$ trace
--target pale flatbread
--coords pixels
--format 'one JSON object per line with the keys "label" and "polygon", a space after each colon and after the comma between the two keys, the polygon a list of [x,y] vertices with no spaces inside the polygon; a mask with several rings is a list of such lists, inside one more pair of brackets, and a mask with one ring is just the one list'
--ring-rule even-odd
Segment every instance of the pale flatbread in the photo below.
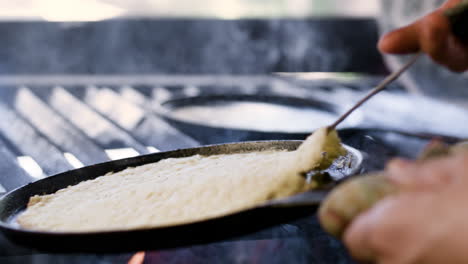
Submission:
{"label": "pale flatbread", "polygon": [[343,152],[335,132],[328,134],[326,129],[320,129],[310,137],[295,151],[270,151],[211,156],[205,157],[199,155],[185,158],[172,158],[106,175],[71,186],[49,195],[35,196],[30,199],[27,210],[18,217],[17,221],[22,227],[37,230],[79,232],[86,231],[123,230],[174,225],[196,221],[224,215],[255,206],[268,200],[289,196],[315,187],[314,183],[307,184],[301,173],[319,166],[324,157],[324,151],[331,146],[328,157],[335,157]]}

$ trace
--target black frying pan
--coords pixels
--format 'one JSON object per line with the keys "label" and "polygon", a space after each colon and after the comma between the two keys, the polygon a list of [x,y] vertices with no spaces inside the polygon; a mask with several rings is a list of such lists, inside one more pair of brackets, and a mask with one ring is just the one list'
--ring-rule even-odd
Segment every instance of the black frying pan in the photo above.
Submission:
{"label": "black frying pan", "polygon": [[[250,151],[277,150],[295,150],[302,141],[265,141],[263,142],[251,142],[217,145],[157,153],[98,164],[66,172],[37,181],[12,191],[5,195],[0,201],[0,230],[12,241],[23,246],[51,252],[117,252],[168,248],[213,242],[247,234],[265,228],[315,213],[315,208],[327,193],[326,189],[307,192],[281,200],[271,201],[252,209],[213,219],[177,226],[124,231],[116,231],[77,233],[39,232],[24,229],[15,224],[14,219],[26,206],[31,196],[54,193],[58,190],[80,182],[98,177],[112,171],[116,172],[126,168],[154,162],[167,158],[185,157],[197,154],[204,155],[210,155],[236,153]],[[347,147],[350,153],[334,164],[328,171],[333,178],[339,179],[356,172],[362,161],[362,157],[357,150]],[[340,165],[345,163],[349,165],[344,167]]]}
{"label": "black frying pan", "polygon": [[[254,103],[267,105],[271,107],[283,107],[295,110],[299,112],[310,110],[314,110],[327,115],[331,118],[327,121],[314,119],[313,115],[308,118],[308,123],[315,124],[331,123],[339,117],[336,107],[330,104],[315,100],[310,98],[306,99],[301,98],[275,95],[265,95],[225,94],[220,95],[205,95],[172,99],[164,102],[160,105],[154,105],[156,113],[172,125],[203,144],[216,144],[228,142],[234,142],[278,139],[287,140],[296,140],[305,138],[316,128],[311,127],[306,130],[294,128],[285,131],[284,126],[291,122],[290,118],[287,122],[281,121],[278,116],[274,118],[274,124],[281,124],[275,129],[268,127],[261,128],[256,126],[239,127],[234,116],[228,117],[224,117],[226,124],[215,124],[205,123],[208,119],[198,116],[193,120],[174,116],[174,112],[189,107],[202,107],[211,112],[220,115],[218,106],[233,105],[241,105],[244,103]],[[256,116],[255,109],[250,106],[235,109],[237,113],[251,109],[250,113],[239,114],[239,119],[243,119],[242,116],[247,114]],[[295,117],[290,113],[291,119]]]}

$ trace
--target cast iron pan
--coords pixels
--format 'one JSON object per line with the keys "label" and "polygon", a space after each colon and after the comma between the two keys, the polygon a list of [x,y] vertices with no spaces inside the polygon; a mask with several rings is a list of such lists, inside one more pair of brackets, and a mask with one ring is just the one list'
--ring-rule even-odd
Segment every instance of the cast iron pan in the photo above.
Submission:
{"label": "cast iron pan", "polygon": [[[173,112],[187,107],[200,106],[210,109],[215,113],[218,105],[223,105],[240,103],[244,102],[255,103],[262,103],[272,106],[291,107],[296,109],[311,110],[319,111],[334,117],[330,119],[330,123],[338,117],[336,107],[330,104],[310,99],[305,99],[294,97],[268,95],[222,94],[224,95],[206,95],[200,96],[179,98],[166,101],[159,105],[155,105],[156,113],[172,125],[203,144],[216,144],[228,142],[254,141],[261,140],[294,140],[303,139],[308,136],[313,129],[308,129],[303,131],[295,130],[286,131],[280,128],[275,131],[270,129],[246,128],[236,128],[235,124],[229,127],[222,125],[209,124],[201,120],[199,121],[183,119],[174,116]],[[252,109],[251,115],[256,115],[255,110]],[[320,124],[327,123],[323,121],[316,123]],[[309,122],[314,122],[312,117]]]}
{"label": "cast iron pan", "polygon": [[[314,214],[316,207],[327,193],[326,189],[307,192],[281,200],[271,201],[252,209],[213,219],[177,226],[126,231],[115,231],[80,233],[39,232],[24,229],[15,224],[14,219],[26,206],[30,197],[34,195],[50,194],[68,186],[77,184],[83,181],[93,179],[109,172],[115,172],[128,168],[154,162],[167,158],[185,157],[197,154],[204,155],[210,155],[269,150],[295,150],[302,141],[265,141],[263,142],[251,142],[217,145],[171,151],[146,155],[98,164],[66,172],[37,181],[14,190],[5,195],[0,201],[0,230],[13,242],[23,246],[50,252],[82,252],[105,253],[135,251],[178,247],[224,240],[243,235],[295,219]],[[329,169],[330,175],[337,179],[356,173],[362,161],[360,151],[347,147],[350,154],[340,160]],[[349,164],[344,167],[336,164]]]}

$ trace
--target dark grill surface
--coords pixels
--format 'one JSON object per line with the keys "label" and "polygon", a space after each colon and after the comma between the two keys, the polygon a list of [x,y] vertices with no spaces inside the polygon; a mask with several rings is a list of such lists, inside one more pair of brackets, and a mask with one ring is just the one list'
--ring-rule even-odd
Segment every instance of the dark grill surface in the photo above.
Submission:
{"label": "dark grill surface", "polygon": [[[0,154],[0,191],[5,192],[37,179],[75,168],[123,157],[181,148],[187,148],[213,143],[191,137],[184,131],[170,125],[154,110],[162,103],[170,99],[201,95],[232,94],[264,94],[314,99],[333,104],[339,113],[359,97],[379,79],[366,78],[353,83],[334,80],[319,80],[307,81],[273,76],[168,76],[131,78],[109,77],[79,77],[63,77],[11,79],[0,79]],[[414,132],[443,134],[455,137],[465,137],[467,115],[464,110],[427,99],[415,99],[406,94],[395,84],[391,89],[365,106],[352,126],[342,129],[341,136],[346,143],[373,155],[367,159],[367,170],[381,169],[385,161],[394,156],[414,157],[430,138],[418,136]],[[311,211],[311,217],[231,241],[226,241],[209,245],[146,253],[146,263],[286,263],[352,263],[340,243],[323,233]],[[132,254],[118,256],[60,255],[47,255],[12,245],[0,237],[0,263],[126,263]],[[244,139],[282,139],[287,137],[278,133]],[[224,143],[245,138],[225,135]],[[287,135],[288,138],[302,139],[304,135]],[[394,129],[402,130],[411,134],[400,133]]]}

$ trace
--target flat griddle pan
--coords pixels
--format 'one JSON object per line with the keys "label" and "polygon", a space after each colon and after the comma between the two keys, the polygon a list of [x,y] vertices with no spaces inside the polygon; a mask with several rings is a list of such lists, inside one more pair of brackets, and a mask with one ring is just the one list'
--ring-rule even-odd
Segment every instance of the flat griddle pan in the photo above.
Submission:
{"label": "flat griddle pan", "polygon": [[[127,168],[155,162],[168,158],[186,157],[198,154],[207,156],[211,155],[270,150],[294,150],[300,145],[301,141],[287,141],[278,141],[249,142],[217,145],[163,152],[107,162],[69,171],[31,183],[10,192],[0,199],[0,230],[14,243],[27,247],[49,252],[72,253],[84,252],[99,253],[128,252],[140,250],[150,250],[179,247],[197,244],[203,244],[244,235],[296,219],[314,214],[317,206],[327,194],[328,190],[316,190],[290,197],[282,200],[271,201],[255,208],[208,220],[175,226],[123,231],[116,231],[77,233],[40,232],[24,229],[15,224],[14,218],[25,208],[31,196],[49,194],[71,185],[75,185],[83,181],[93,179],[109,172],[116,172]],[[347,147],[350,153],[349,157],[354,165],[343,171],[335,168],[333,173],[341,173],[345,176],[354,172],[361,161],[359,151]]]}
{"label": "flat griddle pan", "polygon": [[[201,122],[192,121],[176,118],[170,113],[175,109],[194,106],[200,106],[213,107],[218,104],[224,104],[244,102],[262,103],[279,106],[286,106],[298,108],[313,109],[338,117],[337,111],[333,105],[319,101],[310,98],[306,99],[281,95],[267,95],[229,94],[216,95],[205,95],[172,99],[155,106],[156,113],[173,126],[187,134],[203,144],[217,144],[227,142],[235,142],[277,139],[286,140],[294,140],[306,138],[310,134],[310,130],[304,131],[282,131],[284,130],[274,131],[229,127],[212,125]],[[214,107],[212,111],[217,111]]]}

